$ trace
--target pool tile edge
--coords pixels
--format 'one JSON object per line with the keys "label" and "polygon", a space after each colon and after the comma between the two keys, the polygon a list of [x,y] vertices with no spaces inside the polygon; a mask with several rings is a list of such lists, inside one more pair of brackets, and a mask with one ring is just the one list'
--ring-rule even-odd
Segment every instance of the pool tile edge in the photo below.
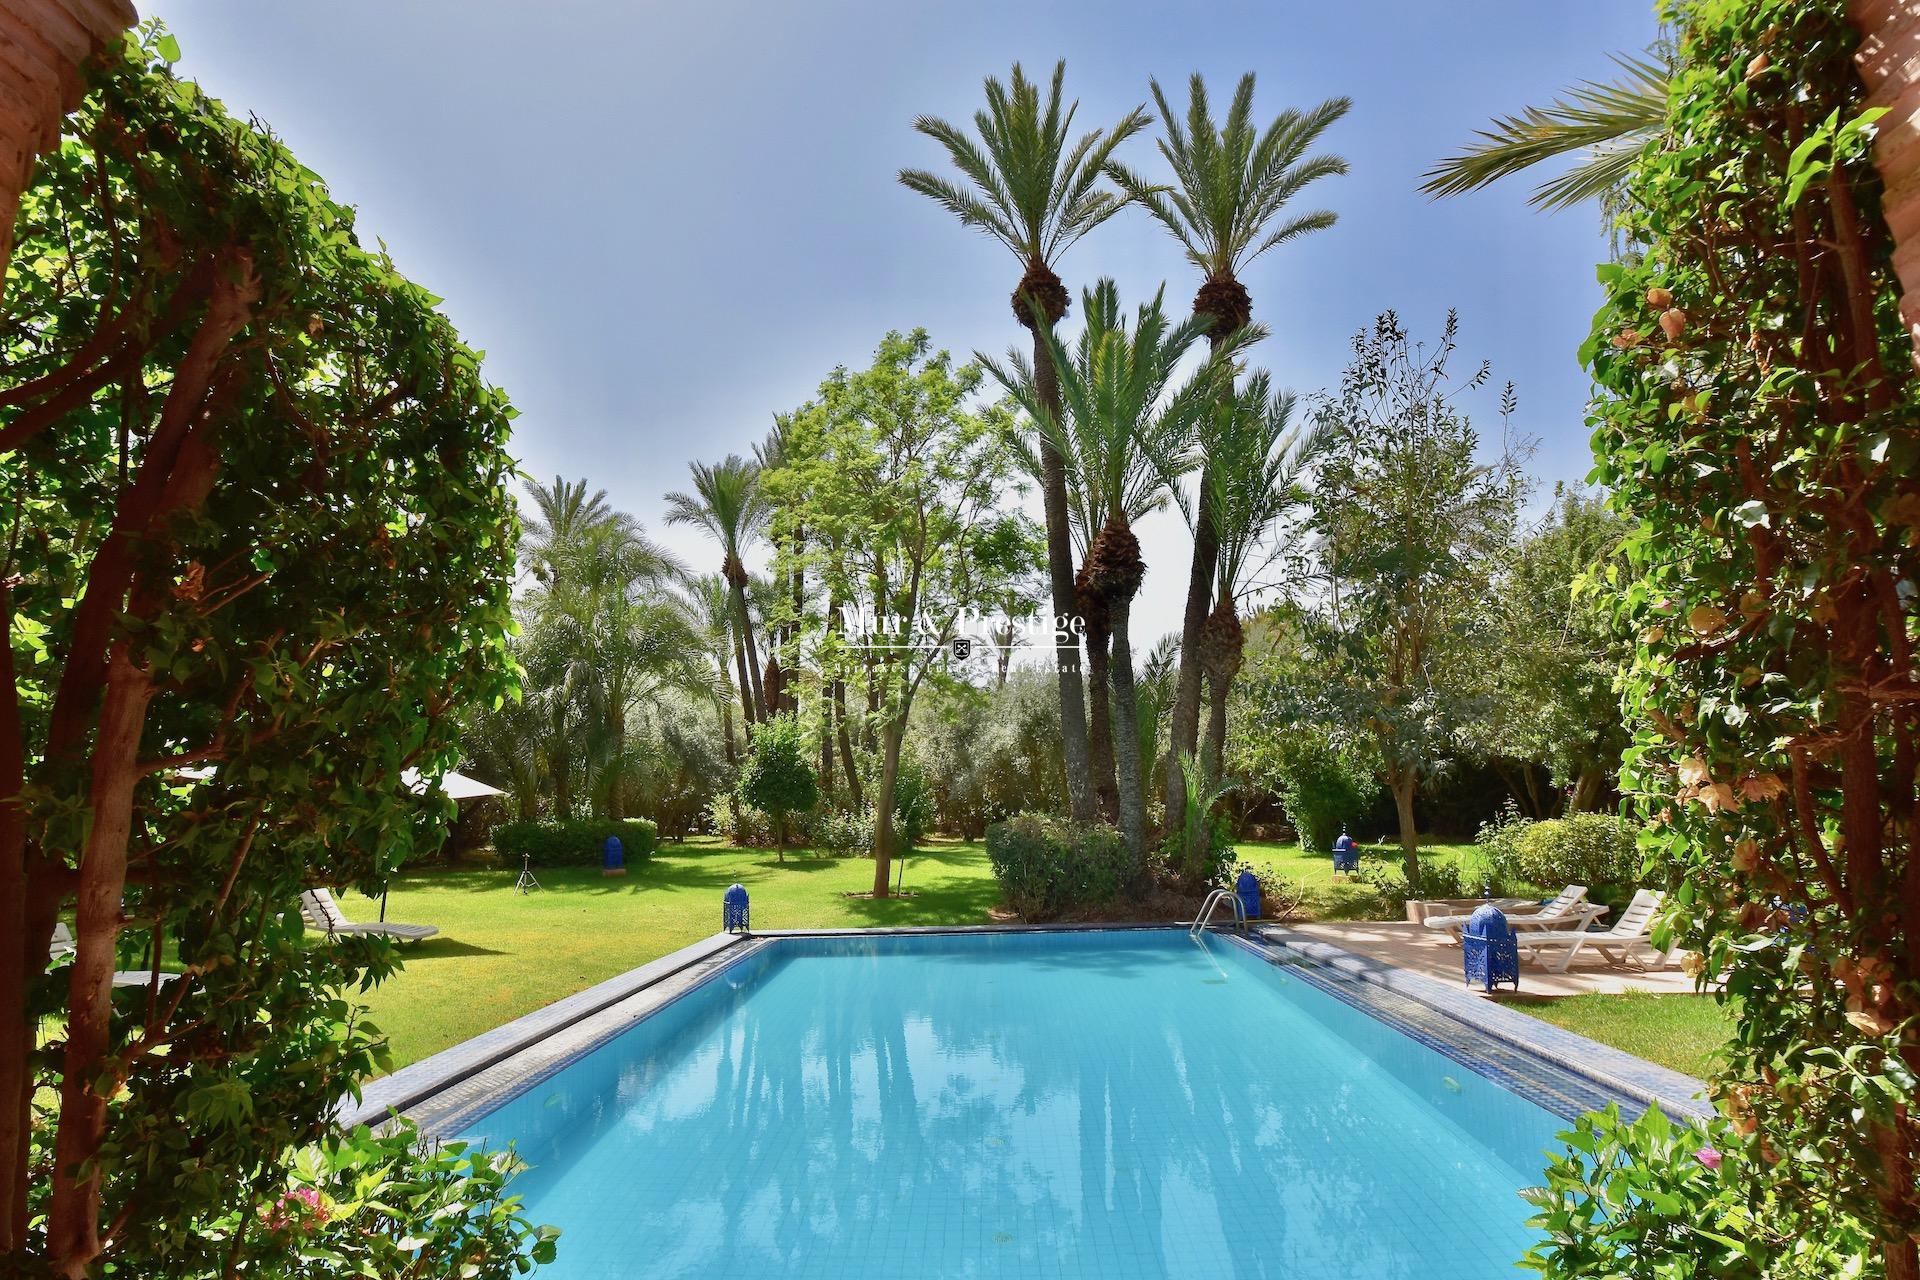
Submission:
{"label": "pool tile edge", "polygon": [[412,1110],[511,1058],[722,953],[756,940],[750,935],[718,933],[535,1010],[364,1085],[357,1101],[349,1095],[338,1104],[337,1119],[344,1127],[379,1124],[396,1112],[412,1115]]}
{"label": "pool tile edge", "polygon": [[1345,979],[1384,988],[1467,1027],[1591,1081],[1608,1091],[1642,1104],[1658,1106],[1677,1118],[1705,1117],[1713,1112],[1705,1097],[1705,1082],[1491,1001],[1428,976],[1351,952],[1280,926],[1260,926],[1256,932],[1268,942]]}

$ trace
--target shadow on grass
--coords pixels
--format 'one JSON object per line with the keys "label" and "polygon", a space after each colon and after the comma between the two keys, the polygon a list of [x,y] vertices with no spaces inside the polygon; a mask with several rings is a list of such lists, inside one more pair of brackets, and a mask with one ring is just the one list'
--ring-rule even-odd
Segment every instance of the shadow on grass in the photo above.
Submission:
{"label": "shadow on grass", "polygon": [[407,964],[411,965],[417,961],[443,958],[504,955],[510,952],[480,946],[446,937],[434,937],[402,948],[400,954]]}

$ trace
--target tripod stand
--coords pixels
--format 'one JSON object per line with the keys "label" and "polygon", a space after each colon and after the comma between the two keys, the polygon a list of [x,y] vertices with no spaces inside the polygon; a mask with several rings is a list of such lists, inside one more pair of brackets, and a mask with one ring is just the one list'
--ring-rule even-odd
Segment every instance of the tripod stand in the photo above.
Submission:
{"label": "tripod stand", "polygon": [[523,853],[523,865],[515,886],[516,890],[523,894],[541,887],[531,870],[529,853]]}

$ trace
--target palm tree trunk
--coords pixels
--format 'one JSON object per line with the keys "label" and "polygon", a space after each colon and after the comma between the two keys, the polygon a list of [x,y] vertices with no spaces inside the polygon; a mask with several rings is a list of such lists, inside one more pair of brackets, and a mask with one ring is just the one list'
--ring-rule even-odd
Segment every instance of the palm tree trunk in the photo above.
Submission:
{"label": "palm tree trunk", "polygon": [[1228,722],[1228,701],[1232,677],[1210,673],[1208,680],[1210,698],[1208,732],[1202,751],[1203,772],[1211,784],[1217,784],[1224,772],[1224,753]]}
{"label": "palm tree trunk", "polygon": [[744,645],[747,665],[747,673],[751,683],[752,700],[757,720],[764,721],[769,713],[762,684],[760,663],[744,586],[742,581],[732,587],[735,605]]}
{"label": "palm tree trunk", "polygon": [[1166,824],[1169,830],[1179,830],[1184,819],[1185,786],[1180,763],[1182,755],[1192,756],[1197,746],[1203,671],[1198,650],[1201,629],[1211,605],[1211,594],[1220,552],[1210,496],[1211,466],[1203,466],[1196,505],[1193,552],[1181,634],[1180,661],[1175,700],[1169,727],[1169,743],[1165,779]]}
{"label": "palm tree trunk", "polygon": [[1113,749],[1118,758],[1119,824],[1138,872],[1144,865],[1146,848],[1145,827],[1145,780],[1137,724],[1137,701],[1129,635],[1131,600],[1123,600],[1113,608],[1110,625],[1112,649],[1110,677],[1117,731],[1112,738]]}
{"label": "palm tree trunk", "polygon": [[845,686],[843,681],[836,679],[833,685],[833,695],[835,704],[837,737],[843,771],[846,775],[850,800],[853,808],[858,811],[862,806],[862,791],[847,720]]}
{"label": "palm tree trunk", "polygon": [[1110,624],[1103,607],[1096,606],[1082,610],[1086,623],[1087,672],[1089,689],[1089,765],[1098,818],[1104,822],[1118,822],[1120,814],[1120,792],[1117,780],[1113,725],[1110,695]]}
{"label": "palm tree trunk", "polygon": [[751,742],[753,727],[757,722],[749,677],[749,671],[745,648],[736,618],[735,624],[731,629],[733,633],[733,645],[739,695],[743,712],[743,723],[747,737]]}
{"label": "palm tree trunk", "polygon": [[[1078,642],[1069,635],[1057,632],[1056,661],[1065,770],[1071,815],[1077,823],[1093,820],[1094,803],[1090,771],[1090,743]],[[1064,464],[1059,454],[1043,436],[1040,445],[1042,493],[1046,527],[1050,588],[1056,621],[1077,614]],[[1034,325],[1033,361],[1036,389],[1049,410],[1057,419],[1062,412],[1058,382],[1046,334]]]}

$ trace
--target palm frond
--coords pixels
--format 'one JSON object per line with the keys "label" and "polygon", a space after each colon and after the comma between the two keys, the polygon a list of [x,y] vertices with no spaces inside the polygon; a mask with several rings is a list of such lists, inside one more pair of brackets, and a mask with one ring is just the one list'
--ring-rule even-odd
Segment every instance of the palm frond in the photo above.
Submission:
{"label": "palm frond", "polygon": [[1459,154],[1443,160],[1426,174],[1420,190],[1436,198],[1479,189],[1539,164],[1584,152],[1584,157],[1570,172],[1537,186],[1529,202],[1544,209],[1561,209],[1617,188],[1640,149],[1665,125],[1670,67],[1662,61],[1617,55],[1613,59],[1625,74],[1614,82],[1587,81],[1545,108],[1529,107],[1518,115],[1502,117]]}

